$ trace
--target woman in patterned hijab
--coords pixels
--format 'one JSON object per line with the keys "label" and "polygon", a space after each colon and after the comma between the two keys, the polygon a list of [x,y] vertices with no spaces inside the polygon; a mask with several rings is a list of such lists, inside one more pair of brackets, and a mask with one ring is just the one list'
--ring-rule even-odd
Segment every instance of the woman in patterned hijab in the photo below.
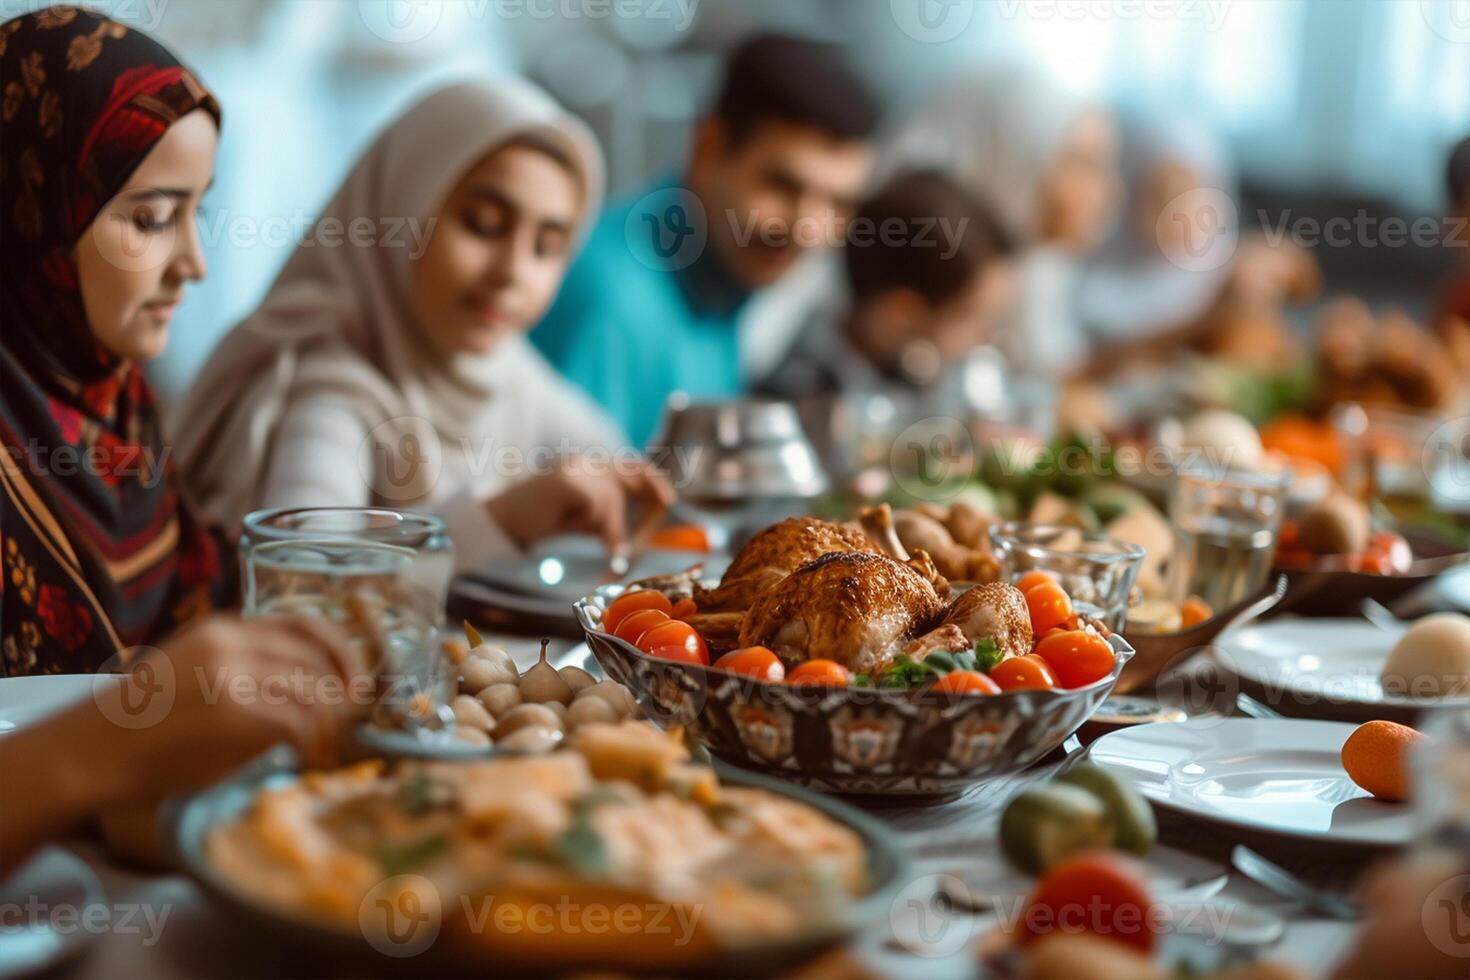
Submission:
{"label": "woman in patterned hijab", "polygon": [[195,211],[212,173],[220,116],[218,105],[190,72],[156,42],[94,12],[64,5],[25,15],[0,25],[0,572],[0,675],[94,671],[135,645],[149,643],[220,601],[232,601],[235,588],[215,539],[195,521],[181,501],[153,398],[138,366],[164,349],[168,324],[185,285],[206,271],[195,229]]}

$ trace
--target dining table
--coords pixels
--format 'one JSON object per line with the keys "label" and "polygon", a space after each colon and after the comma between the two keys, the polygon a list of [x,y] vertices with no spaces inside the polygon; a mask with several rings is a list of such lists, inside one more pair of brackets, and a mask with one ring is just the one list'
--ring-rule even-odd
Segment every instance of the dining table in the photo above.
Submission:
{"label": "dining table", "polygon": [[[918,971],[935,980],[987,976],[977,951],[1000,926],[1005,908],[985,909],[982,903],[956,901],[956,893],[1007,872],[998,841],[998,820],[1006,802],[1022,787],[1044,781],[1072,760],[1059,752],[1019,774],[982,782],[956,799],[919,805],[867,806],[867,811],[889,829],[911,859],[909,880],[901,887],[884,920],[863,923],[849,944],[794,972],[792,976],[910,976]],[[342,968],[237,921],[184,873],[130,867],[113,858],[97,838],[75,837],[57,845],[79,858],[95,875],[114,927],[90,932],[68,960],[47,970],[46,975],[89,980],[338,976]],[[1308,975],[1321,975],[1349,947],[1354,923],[1324,916],[1268,890],[1231,869],[1229,853],[1240,836],[1160,813],[1161,850],[1189,858],[1199,886],[1215,908],[1246,910],[1256,919],[1279,924],[1259,948],[1244,951],[1292,964]],[[1341,854],[1302,855],[1287,842],[1273,852],[1267,840],[1258,847],[1309,884],[1344,895],[1370,860],[1345,859]],[[491,634],[486,639],[509,649],[522,669],[536,660],[541,642],[526,637]],[[585,644],[557,640],[551,648],[553,663],[592,663]]]}

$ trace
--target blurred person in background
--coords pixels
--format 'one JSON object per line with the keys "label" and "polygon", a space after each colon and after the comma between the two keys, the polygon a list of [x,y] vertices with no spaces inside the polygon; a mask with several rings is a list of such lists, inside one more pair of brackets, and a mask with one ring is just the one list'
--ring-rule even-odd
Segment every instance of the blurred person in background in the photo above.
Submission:
{"label": "blurred person in background", "polygon": [[1079,295],[1080,316],[1093,343],[1102,349],[1152,340],[1195,326],[1218,295],[1229,273],[1228,256],[1209,253],[1236,241],[1235,180],[1226,148],[1213,134],[1180,112],[1151,117],[1123,116],[1119,119],[1120,163],[1127,199],[1111,234],[1083,270]]}
{"label": "blurred person in background", "polygon": [[728,397],[744,391],[749,381],[741,376],[736,320],[752,294],[781,280],[803,256],[842,241],[846,222],[869,174],[869,138],[878,115],[872,99],[831,46],[784,36],[760,35],[743,43],[731,56],[717,101],[708,115],[697,123],[685,174],[634,194],[605,212],[547,316],[531,335],[548,359],[610,411],[639,445],[651,438],[668,395],[680,389],[695,397]]}
{"label": "blurred person in background", "polygon": [[897,402],[911,402],[938,385],[946,369],[964,360],[973,349],[992,341],[996,323],[1012,299],[1015,272],[1009,259],[1013,244],[990,212],[953,179],[937,171],[915,171],[894,176],[860,205],[849,226],[849,239],[842,253],[846,282],[840,308],[823,308],[807,324],[777,368],[756,386],[759,393],[796,401],[814,441],[830,455],[830,443],[839,437],[843,401],[881,394]]}
{"label": "blurred person in background", "polygon": [[[621,543],[629,501],[670,502],[672,491],[636,454],[613,463],[625,440],[592,403],[559,378],[523,337],[551,300],[602,196],[602,155],[590,131],[539,89],[517,80],[455,85],[432,93],[389,125],[357,162],[254,314],[232,330],[214,351],[185,403],[179,447],[188,485],[212,517],[232,526],[256,508],[383,505],[409,507],[441,516],[453,540],[460,569],[518,555],[535,541],[560,533],[597,533],[613,548]],[[371,235],[342,236],[367,222]]]}
{"label": "blurred person in background", "polygon": [[[1433,326],[1449,348],[1461,372],[1470,375],[1470,264],[1463,257],[1459,260],[1461,266],[1442,287],[1433,316]],[[1450,219],[1455,233],[1451,242],[1462,250],[1470,245],[1470,136],[1454,145],[1446,164],[1446,188],[1451,207]]]}
{"label": "blurred person in background", "polygon": [[222,543],[199,522],[181,498],[153,395],[139,367],[164,352],[173,315],[185,289],[207,272],[195,224],[201,197],[212,180],[220,125],[220,107],[193,74],[155,41],[112,20],[78,8],[59,5],[0,24],[0,89],[6,93],[0,127],[0,242],[0,443],[0,675],[94,672],[131,646],[153,642],[203,611],[238,600],[232,560],[221,560]]}
{"label": "blurred person in background", "polygon": [[881,147],[879,167],[886,174],[918,167],[939,167],[956,179],[997,215],[1007,235],[1019,245],[1018,295],[997,330],[997,342],[1015,374],[1059,380],[1079,369],[1087,358],[1090,343],[1077,301],[1082,260],[1099,246],[1120,199],[1113,120],[1105,111],[1071,96],[1048,77],[1032,69],[1007,67],[956,77],[904,119]]}

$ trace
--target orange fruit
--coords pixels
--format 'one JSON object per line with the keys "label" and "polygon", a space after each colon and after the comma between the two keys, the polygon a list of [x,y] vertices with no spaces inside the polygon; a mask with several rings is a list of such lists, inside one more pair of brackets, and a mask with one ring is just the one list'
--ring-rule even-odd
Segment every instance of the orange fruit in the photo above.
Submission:
{"label": "orange fruit", "polygon": [[796,685],[815,685],[837,687],[845,687],[851,681],[851,673],[842,665],[832,660],[814,659],[802,663],[786,675],[786,683]]}
{"label": "orange fruit", "polygon": [[1354,783],[1380,800],[1399,802],[1408,798],[1409,751],[1423,737],[1420,733],[1407,726],[1383,720],[1373,720],[1360,725],[1344,742],[1340,756],[1344,770]]}
{"label": "orange fruit", "polygon": [[1031,586],[1024,594],[1030,615],[1034,635],[1042,636],[1053,627],[1063,625],[1069,617],[1073,615],[1073,609],[1069,596],[1055,581],[1050,581]]}
{"label": "orange fruit", "polygon": [[989,671],[989,678],[1003,691],[1034,689],[1049,689],[1057,687],[1057,680],[1046,661],[1033,654],[1005,659]]}
{"label": "orange fruit", "polygon": [[1015,587],[1024,594],[1036,585],[1055,583],[1055,578],[1049,573],[1039,569],[1033,569],[1022,574],[1015,582]]}
{"label": "orange fruit", "polygon": [[706,646],[702,638],[692,626],[679,620],[667,619],[654,625],[643,632],[635,642],[636,646],[645,653],[661,655],[657,652],[663,648],[678,647],[688,651],[694,657],[694,662],[709,665],[709,658]]}
{"label": "orange fruit", "polygon": [[1088,685],[1110,674],[1115,664],[1115,655],[1109,642],[1098,635],[1084,630],[1053,631],[1044,636],[1034,651],[1051,669],[1061,687],[1078,688]]}
{"label": "orange fruit", "polygon": [[1181,607],[1181,629],[1188,629],[1194,626],[1207,621],[1213,617],[1214,611],[1204,600],[1197,596],[1190,596]]}
{"label": "orange fruit", "polygon": [[762,681],[779,682],[785,678],[786,673],[784,665],[774,653],[764,646],[754,646],[728,652],[715,660],[714,667],[735,673],[745,674]]}

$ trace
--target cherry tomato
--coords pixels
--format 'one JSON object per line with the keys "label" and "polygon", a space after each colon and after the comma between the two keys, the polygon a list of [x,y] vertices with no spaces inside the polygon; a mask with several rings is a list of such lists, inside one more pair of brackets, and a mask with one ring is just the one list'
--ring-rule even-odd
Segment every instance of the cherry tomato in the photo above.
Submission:
{"label": "cherry tomato", "polygon": [[959,693],[991,695],[1001,693],[1001,688],[990,677],[977,671],[957,670],[944,675],[931,686],[931,690]]}
{"label": "cherry tomato", "polygon": [[678,550],[700,552],[708,552],[710,548],[708,536],[701,528],[691,525],[672,525],[658,530],[649,537],[648,546],[653,549],[666,550]]}
{"label": "cherry tomato", "polygon": [[706,662],[698,652],[692,651],[683,645],[663,645],[645,651],[651,656],[662,659],[694,665],[708,666]]}
{"label": "cherry tomato", "polygon": [[766,647],[755,646],[735,650],[727,653],[718,658],[713,665],[716,668],[753,677],[759,680],[770,682],[780,682],[786,678],[785,666],[776,655]]}
{"label": "cherry tomato", "polygon": [[698,606],[692,598],[685,597],[673,604],[670,614],[671,618],[679,620],[687,620],[692,616],[698,613]]}
{"label": "cherry tomato", "polygon": [[1037,647],[1035,652],[1051,669],[1061,687],[1070,688],[1083,687],[1109,674],[1113,669],[1115,658],[1113,650],[1106,640],[1096,634],[1083,630],[1072,630],[1058,633],[1054,631],[1046,636]]}
{"label": "cherry tomato", "polygon": [[1053,931],[1068,933],[1087,932],[1131,946],[1148,955],[1154,949],[1159,924],[1152,912],[1153,906],[1141,868],[1133,860],[1113,851],[1090,851],[1075,855],[1057,864],[1043,876],[1029,898],[1021,926],[1020,942],[1024,945]]}
{"label": "cherry tomato", "polygon": [[668,614],[672,612],[672,605],[664,594],[652,589],[643,589],[622,594],[609,605],[603,614],[602,623],[603,630],[616,635],[618,627],[625,618],[636,611],[652,609]]}
{"label": "cherry tomato", "polygon": [[1024,594],[1030,614],[1034,635],[1043,635],[1050,629],[1065,622],[1073,613],[1072,604],[1066,592],[1056,582],[1048,582],[1034,586]]}
{"label": "cherry tomato", "polygon": [[817,659],[807,661],[799,665],[786,676],[786,683],[797,685],[815,685],[837,687],[846,687],[850,681],[851,674],[846,667],[832,660]]}
{"label": "cherry tomato", "polygon": [[1187,629],[1207,621],[1214,616],[1214,611],[1204,600],[1197,596],[1190,596],[1181,607],[1181,629]]}
{"label": "cherry tomato", "polygon": [[619,623],[613,635],[636,646],[643,633],[662,623],[671,621],[666,612],[658,609],[641,609],[626,616]]}
{"label": "cherry tomato", "polygon": [[1015,582],[1015,587],[1024,594],[1035,586],[1045,584],[1055,584],[1056,580],[1051,574],[1039,569],[1033,569],[1022,574]]}
{"label": "cherry tomato", "polygon": [[676,620],[669,619],[646,630],[635,643],[639,649],[652,654],[657,648],[677,646],[682,647],[693,653],[701,664],[709,665],[709,658],[707,648],[700,634],[689,624]]}
{"label": "cherry tomato", "polygon": [[1035,689],[1049,689],[1057,687],[1057,679],[1045,661],[1034,655],[1026,655],[1018,657],[1007,658],[990,670],[989,677],[1002,691]]}

